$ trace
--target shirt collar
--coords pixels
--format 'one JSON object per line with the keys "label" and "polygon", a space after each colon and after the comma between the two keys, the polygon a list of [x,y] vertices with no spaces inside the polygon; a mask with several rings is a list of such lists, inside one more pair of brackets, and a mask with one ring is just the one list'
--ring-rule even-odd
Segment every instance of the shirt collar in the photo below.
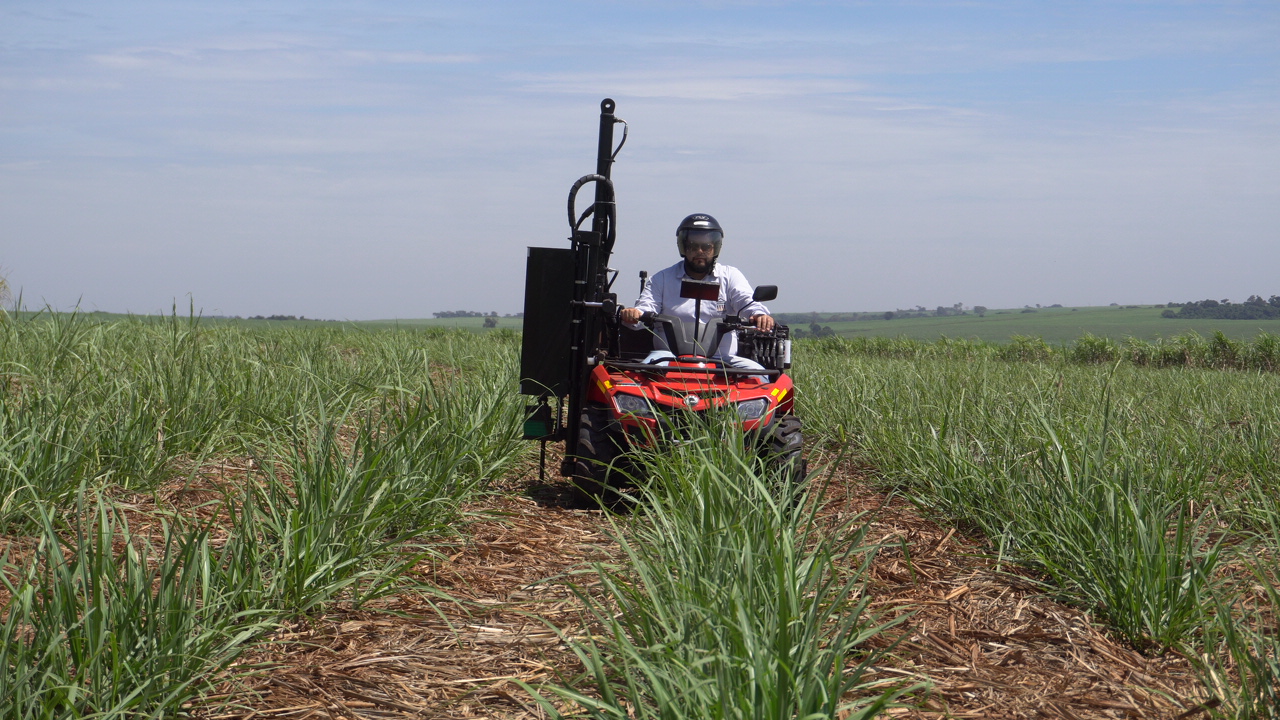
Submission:
{"label": "shirt collar", "polygon": [[[703,279],[703,281],[708,281],[712,279],[720,280],[718,273],[721,266],[717,261],[712,267],[709,273]],[[693,280],[693,278],[686,273],[684,260],[681,260],[678,264],[680,271],[679,279],[688,279]]]}

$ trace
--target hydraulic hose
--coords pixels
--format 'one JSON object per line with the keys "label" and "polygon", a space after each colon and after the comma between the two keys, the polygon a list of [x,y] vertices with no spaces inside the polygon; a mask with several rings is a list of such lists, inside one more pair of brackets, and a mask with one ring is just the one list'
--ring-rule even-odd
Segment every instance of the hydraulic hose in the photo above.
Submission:
{"label": "hydraulic hose", "polygon": [[[606,257],[610,255],[614,246],[616,238],[616,206],[614,200],[614,188],[610,179],[598,174],[590,174],[579,178],[574,184],[569,192],[567,204],[567,211],[571,234],[577,231],[583,222],[596,212],[596,205],[601,203],[594,203],[585,210],[581,216],[575,218],[576,212],[576,195],[584,185],[590,182],[603,182],[607,188],[610,200],[603,202],[608,206],[607,211],[603,213],[606,221],[608,230],[603,242],[602,247]],[[614,154],[621,149],[621,142]],[[624,121],[624,143],[626,125]]]}
{"label": "hydraulic hose", "polygon": [[583,221],[594,212],[594,204],[587,209],[580,218],[576,218],[576,196],[581,187],[590,182],[604,182],[608,188],[610,197],[615,193],[610,179],[598,174],[589,174],[578,179],[574,184],[569,192],[567,206],[569,224],[572,232],[576,232]]}

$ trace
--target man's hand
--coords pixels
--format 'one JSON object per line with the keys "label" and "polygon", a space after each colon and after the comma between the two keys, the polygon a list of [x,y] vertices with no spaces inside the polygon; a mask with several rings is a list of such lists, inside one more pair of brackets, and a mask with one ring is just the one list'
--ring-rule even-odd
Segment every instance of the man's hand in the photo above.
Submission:
{"label": "man's hand", "polygon": [[642,314],[641,310],[637,308],[622,308],[619,315],[622,322],[630,324],[634,324],[639,322]]}
{"label": "man's hand", "polygon": [[750,320],[751,323],[761,330],[767,332],[772,330],[775,325],[774,319],[770,316],[762,313],[753,316]]}

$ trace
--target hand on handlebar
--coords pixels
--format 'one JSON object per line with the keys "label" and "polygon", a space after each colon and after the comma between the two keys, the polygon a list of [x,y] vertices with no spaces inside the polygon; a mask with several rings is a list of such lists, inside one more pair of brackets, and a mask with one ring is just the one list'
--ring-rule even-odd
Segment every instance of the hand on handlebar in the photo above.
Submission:
{"label": "hand on handlebar", "polygon": [[771,331],[775,325],[774,319],[769,315],[761,313],[753,316],[750,319],[751,324],[755,325],[759,329],[766,332]]}
{"label": "hand on handlebar", "polygon": [[619,317],[621,321],[630,324],[635,324],[641,321],[642,311],[637,308],[632,307],[630,308],[623,308],[620,310]]}

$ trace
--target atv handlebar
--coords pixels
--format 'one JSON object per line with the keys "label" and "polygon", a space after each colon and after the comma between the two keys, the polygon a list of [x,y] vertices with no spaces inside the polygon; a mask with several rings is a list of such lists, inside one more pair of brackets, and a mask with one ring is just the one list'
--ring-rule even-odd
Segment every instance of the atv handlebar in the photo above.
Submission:
{"label": "atv handlebar", "polygon": [[[752,323],[743,321],[739,316],[735,315],[725,316],[723,320],[717,323],[718,327],[722,327],[727,331],[755,327]],[[638,322],[647,327],[652,328],[654,321],[658,315],[652,311],[645,311],[641,314]]]}
{"label": "atv handlebar", "polygon": [[[725,333],[747,329],[752,329],[764,334],[771,334],[774,330],[763,330],[749,320],[743,320],[739,315],[728,315],[716,324],[718,331]],[[643,311],[637,321],[647,328],[652,329],[659,315],[651,311]],[[615,306],[611,308],[608,303],[595,305],[605,307],[610,315],[616,315],[626,308]]]}

